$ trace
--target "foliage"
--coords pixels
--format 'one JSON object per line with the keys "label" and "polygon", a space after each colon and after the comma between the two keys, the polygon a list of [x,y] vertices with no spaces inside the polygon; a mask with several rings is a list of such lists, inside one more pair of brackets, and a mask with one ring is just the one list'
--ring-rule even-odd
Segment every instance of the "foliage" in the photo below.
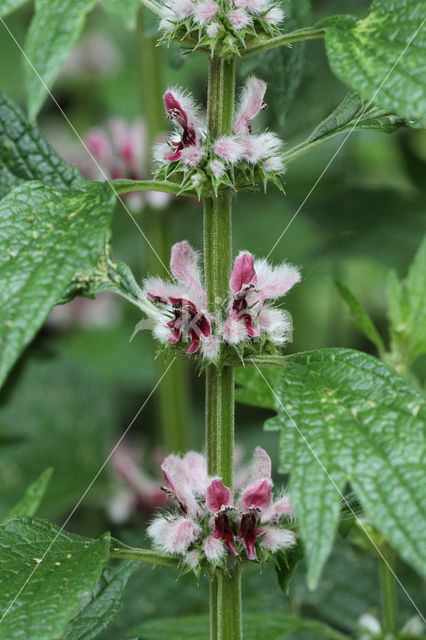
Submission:
{"label": "foliage", "polygon": [[[283,369],[274,389],[276,417],[267,422],[267,429],[280,431],[280,471],[291,472],[289,489],[292,503],[305,544],[309,567],[308,580],[312,588],[316,586],[324,563],[330,553],[339,517],[341,499],[346,482],[350,482],[369,518],[406,560],[421,573],[426,573],[426,552],[419,543],[424,525],[424,510],[421,499],[424,494],[422,466],[424,451],[423,429],[426,412],[424,397],[409,385],[390,368],[371,356],[345,349],[325,349],[283,358]],[[251,375],[260,378],[261,374],[255,370]],[[266,396],[270,400],[270,388]]]}
{"label": "foliage", "polygon": [[37,480],[28,487],[20,501],[10,510],[5,519],[15,516],[34,516],[45,494],[52,475],[53,469],[51,468],[44,471]]}
{"label": "foliage", "polygon": [[7,640],[20,635],[24,629],[27,635],[36,640],[52,640],[62,636],[72,615],[79,605],[80,599],[94,588],[101,574],[102,568],[109,556],[109,535],[107,534],[98,540],[91,540],[65,532],[47,521],[26,517],[13,517],[0,525],[0,549],[5,550],[0,553],[0,576],[2,587],[0,598],[0,609],[3,615],[7,613],[0,626],[0,638]]}
{"label": "foliage", "polygon": [[78,187],[83,181],[76,167],[72,168],[48,145],[37,125],[28,122],[20,108],[4,94],[0,92],[0,197],[4,196],[16,186],[26,181],[33,180],[41,180],[44,184],[57,188]]}
{"label": "foliage", "polygon": [[[244,637],[248,640],[255,640],[260,637],[264,640],[280,640],[288,634],[296,632],[312,632],[318,637],[333,640],[344,640],[348,637],[318,621],[305,619],[297,616],[287,615],[270,615],[266,617],[258,614],[246,614],[243,621],[244,631]],[[161,640],[171,633],[176,640],[209,640],[209,616],[193,616],[187,617],[151,620],[132,630],[133,635],[141,634],[144,640]]]}
{"label": "foliage", "polygon": [[3,251],[0,260],[1,303],[0,322],[0,350],[1,356],[0,383],[4,381],[5,377],[22,350],[30,341],[77,272],[88,272],[97,262],[104,251],[107,231],[111,217],[114,200],[110,188],[100,183],[88,184],[76,189],[61,190],[47,186],[39,182],[27,182],[17,187],[0,201],[0,215],[2,219]]}
{"label": "foliage", "polygon": [[396,358],[406,366],[410,366],[418,356],[426,353],[426,311],[424,303],[426,296],[426,236],[421,243],[417,253],[405,279],[401,281],[393,270],[390,274],[386,291],[387,296],[392,345],[392,350],[396,353]]}
{"label": "foliage", "polygon": [[424,78],[421,72],[421,62],[425,36],[421,29],[423,16],[421,2],[409,0],[373,0],[369,14],[364,20],[358,20],[351,16],[336,16],[325,20],[316,27],[321,26],[326,30],[326,46],[331,68],[338,77],[368,100],[374,101],[380,108],[394,112],[409,119],[424,120],[426,111]]}

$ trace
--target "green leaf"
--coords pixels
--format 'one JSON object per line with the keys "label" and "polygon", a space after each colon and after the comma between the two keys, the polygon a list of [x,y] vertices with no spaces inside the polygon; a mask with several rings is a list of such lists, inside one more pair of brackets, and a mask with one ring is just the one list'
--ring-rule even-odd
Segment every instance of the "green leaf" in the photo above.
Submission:
{"label": "green leaf", "polygon": [[[268,90],[266,96],[266,100],[277,113],[279,125],[283,124],[286,113],[294,98],[301,80],[304,66],[305,54],[305,43],[302,42],[295,46],[283,46],[275,48],[248,59],[243,64],[243,73],[258,73],[268,83]],[[296,2],[289,0],[283,0],[282,7],[285,13],[285,26],[286,32],[298,29],[306,25],[309,21],[311,12],[309,0],[300,0]]]}
{"label": "green leaf", "polygon": [[348,306],[351,312],[351,323],[372,342],[375,344],[380,355],[385,354],[385,347],[382,339],[368,313],[346,286],[338,280],[334,278],[334,282],[340,294]]}
{"label": "green leaf", "polygon": [[[117,418],[115,411],[115,397],[109,386],[101,383],[98,375],[93,375],[84,365],[82,361],[76,362],[65,359],[38,356],[25,359],[25,366],[16,371],[2,390],[2,402],[0,410],[0,431],[15,434],[16,442],[0,449],[0,485],[2,489],[1,509],[4,514],[17,503],[26,487],[48,466],[54,466],[54,482],[50,483],[43,505],[43,513],[53,518],[59,516],[74,505],[81,496],[110,452],[111,441]],[[105,492],[106,477],[104,473],[97,479],[96,490]]]}
{"label": "green leaf", "polygon": [[28,123],[24,114],[18,106],[4,94],[0,91],[0,197],[4,196],[16,186],[28,180],[39,180],[52,187],[73,187],[85,182],[76,167],[72,168],[51,148],[36,125]]}
{"label": "green leaf", "polygon": [[15,516],[32,516],[36,513],[43,498],[46,492],[53,472],[53,468],[47,468],[36,481],[29,486],[21,500],[9,512],[6,518],[9,518]]}
{"label": "green leaf", "polygon": [[256,369],[249,367],[240,367],[235,369],[235,378],[237,385],[235,392],[235,398],[237,402],[267,409],[275,409],[275,398],[272,390],[277,383],[281,372],[279,368],[274,369],[264,368],[260,367],[263,375],[266,379],[266,381],[257,373]]}
{"label": "green leaf", "polygon": [[291,581],[298,567],[304,556],[304,547],[298,538],[297,544],[286,552],[280,552],[274,556],[275,568],[279,585],[282,591],[287,595],[289,594]]}
{"label": "green leaf", "polygon": [[7,640],[14,638],[27,637],[33,640],[54,640],[61,638],[73,614],[78,607],[82,598],[90,594],[100,577],[103,564],[108,560],[110,542],[108,533],[96,541],[71,534],[44,520],[25,517],[13,517],[0,525],[0,582],[2,586],[0,593],[0,616],[5,615],[0,626],[0,639]]}
{"label": "green leaf", "polygon": [[123,593],[129,578],[139,564],[129,561],[120,563],[114,567],[106,566],[94,590],[90,595],[83,597],[78,608],[69,623],[61,640],[91,640],[96,637],[108,627],[121,611]]}
{"label": "green leaf", "polygon": [[141,5],[140,0],[103,0],[103,3],[108,11],[112,13],[121,20],[127,28],[132,29],[136,28],[136,20],[138,11]]}
{"label": "green leaf", "polygon": [[27,0],[2,0],[0,7],[0,17],[3,18],[7,16],[10,13],[14,11],[27,2]]}
{"label": "green leaf", "polygon": [[[398,114],[407,118],[421,121],[425,119],[426,107],[426,88],[423,66],[424,49],[426,45],[425,29],[418,31],[424,17],[424,8],[420,0],[376,0],[372,3],[370,12],[364,20],[358,20],[351,16],[336,16],[319,23],[316,27],[324,27],[326,31],[325,42],[331,68],[338,77],[367,100],[373,100],[379,108]],[[417,31],[416,38],[406,47]],[[375,95],[380,86],[380,91]]]}
{"label": "green leaf", "polygon": [[[244,640],[280,640],[288,634],[298,632],[311,632],[322,638],[328,638],[332,640],[348,640],[347,636],[318,621],[305,619],[295,615],[271,614],[251,614],[247,613],[243,616]],[[142,640],[163,640],[168,637],[173,637],[173,640],[209,640],[209,617],[205,615],[183,617],[155,619],[144,623],[130,632],[136,635],[140,633]]]}
{"label": "green leaf", "polygon": [[34,120],[38,113],[62,66],[66,60],[73,47],[77,42],[82,31],[86,16],[94,6],[96,0],[36,0],[35,13],[28,32],[25,49],[25,53],[30,63],[25,60],[25,69],[28,99],[28,111],[30,120]]}
{"label": "green leaf", "polygon": [[421,243],[405,280],[400,281],[395,273],[391,272],[388,279],[387,288],[388,312],[390,323],[392,343],[392,350],[395,354],[397,360],[408,368],[416,358],[426,352],[426,310],[424,302],[426,298],[426,236]]}
{"label": "green leaf", "polygon": [[289,490],[299,529],[306,547],[309,585],[315,588],[323,565],[331,549],[339,515],[341,494],[347,481],[351,483],[367,515],[375,526],[385,534],[390,543],[416,571],[426,574],[425,515],[426,511],[424,477],[420,478],[419,468],[424,461],[424,426],[426,415],[425,399],[391,368],[371,356],[347,349],[324,349],[285,357],[286,363],[275,391],[277,395],[276,408],[279,416],[267,422],[267,428],[280,431],[280,471],[291,473]]}
{"label": "green leaf", "polygon": [[104,251],[106,235],[112,214],[114,199],[109,187],[101,183],[88,183],[79,189],[57,190],[36,182],[28,182],[18,187],[0,201],[0,217],[2,221],[2,251],[0,261],[0,385],[22,350],[30,341],[77,272],[87,272],[95,265]]}

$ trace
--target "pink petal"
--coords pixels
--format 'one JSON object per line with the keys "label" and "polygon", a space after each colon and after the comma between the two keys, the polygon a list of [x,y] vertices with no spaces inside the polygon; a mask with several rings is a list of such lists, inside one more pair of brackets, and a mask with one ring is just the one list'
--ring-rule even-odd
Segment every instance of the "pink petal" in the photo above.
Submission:
{"label": "pink petal", "polygon": [[201,533],[201,527],[196,522],[188,518],[180,517],[173,523],[173,528],[169,535],[168,544],[170,553],[185,553],[193,542],[195,542]]}
{"label": "pink petal", "polygon": [[224,557],[225,553],[225,546],[222,540],[218,539],[213,536],[208,536],[203,543],[203,547],[204,553],[208,561],[217,564]]}
{"label": "pink petal", "polygon": [[248,252],[241,252],[235,260],[229,284],[231,290],[234,294],[239,292],[242,289],[244,285],[256,284],[257,280],[256,273],[254,266],[254,257]]}
{"label": "pink petal", "polygon": [[204,24],[212,20],[215,16],[221,10],[219,5],[213,0],[204,0],[195,5],[194,16],[195,21],[199,24]]}
{"label": "pink petal", "polygon": [[198,264],[199,256],[186,241],[182,241],[173,245],[171,252],[170,266],[173,276],[180,282],[196,293],[203,305],[206,305],[206,295],[201,284],[201,276]]}
{"label": "pink petal", "polygon": [[256,446],[255,451],[251,467],[250,480],[252,483],[263,479],[271,480],[271,460],[269,456],[265,450],[261,446]]}
{"label": "pink petal", "polygon": [[222,480],[219,478],[215,478],[207,488],[206,504],[211,513],[217,513],[224,506],[232,506],[233,502],[233,498],[232,493],[228,487],[224,486]]}
{"label": "pink petal", "polygon": [[240,498],[241,506],[243,511],[247,511],[251,507],[255,507],[265,509],[270,506],[271,498],[272,481],[268,480],[259,480],[245,489]]}
{"label": "pink petal", "polygon": [[284,515],[291,517],[293,516],[293,510],[290,502],[289,495],[285,494],[263,512],[261,518],[262,522],[267,522],[277,520]]}
{"label": "pink petal", "polygon": [[249,25],[251,21],[250,17],[244,9],[238,8],[240,9],[234,9],[228,12],[228,18],[232,27],[236,30],[240,30],[244,28]]}
{"label": "pink petal", "polygon": [[259,292],[259,298],[263,300],[268,299],[278,298],[282,296],[295,284],[301,280],[301,276],[299,270],[294,266],[290,264],[284,263],[275,267],[270,266],[265,260],[256,260],[254,267],[256,271],[258,280],[257,283],[257,288]]}
{"label": "pink petal", "polygon": [[261,546],[267,549],[273,553],[275,553],[280,550],[294,546],[296,539],[296,534],[292,531],[276,527],[266,527],[261,531],[264,535],[260,541]]}
{"label": "pink petal", "polygon": [[243,154],[243,148],[239,141],[236,137],[230,136],[224,136],[216,140],[213,148],[215,153],[224,160],[229,162],[233,164],[240,160]]}
{"label": "pink petal", "polygon": [[193,451],[189,451],[184,457],[182,461],[183,465],[190,480],[192,489],[201,495],[205,495],[208,478],[207,471],[207,465],[206,458],[200,453]]}
{"label": "pink petal", "polygon": [[250,123],[254,118],[264,107],[263,99],[266,91],[266,86],[265,82],[251,75],[247,80],[241,96],[240,105],[237,114],[237,121],[234,127],[234,131],[238,134],[243,133],[250,133]]}

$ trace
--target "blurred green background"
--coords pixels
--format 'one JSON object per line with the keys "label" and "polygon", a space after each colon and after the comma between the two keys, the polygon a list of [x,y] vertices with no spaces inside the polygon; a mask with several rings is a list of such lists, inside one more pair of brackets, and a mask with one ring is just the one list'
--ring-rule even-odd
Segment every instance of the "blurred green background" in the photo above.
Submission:
{"label": "blurred green background", "polygon": [[[106,299],[94,314],[86,303],[72,314],[60,312],[53,316],[23,355],[1,393],[0,420],[0,517],[15,503],[27,485],[46,467],[54,466],[54,476],[41,512],[61,525],[156,382],[154,362],[155,347],[144,331],[128,342],[140,315],[123,301]],[[384,337],[388,337],[384,288],[389,268],[404,276],[424,233],[426,136],[423,130],[402,130],[395,134],[353,133],[269,258],[277,263],[284,259],[301,266],[303,281],[285,300],[294,322],[294,342],[287,347],[288,352],[331,346],[350,347],[374,353],[369,343],[348,324],[348,313],[331,280],[337,276],[355,293],[369,311]],[[141,115],[150,87],[140,84],[140,61],[136,33],[129,34],[119,21],[97,7],[87,22],[77,58],[65,68],[52,92],[80,135],[116,115],[132,120]],[[308,593],[301,567],[289,598],[278,591],[272,567],[266,567],[261,577],[256,566],[248,569],[243,589],[247,607],[268,611],[288,610],[322,618],[343,630],[354,631],[361,613],[378,611],[377,569],[372,557],[339,540],[317,593]],[[267,193],[241,194],[235,202],[233,242],[235,254],[244,247],[259,256],[266,256],[341,142],[338,138],[292,163],[287,170],[285,197],[272,187]],[[272,97],[258,127],[265,125],[281,134],[288,148],[304,139],[344,96],[347,90],[330,72],[321,40],[306,45],[306,56],[301,83],[287,111]],[[207,611],[207,580],[197,586],[190,575],[176,582],[172,571],[140,567],[129,583],[123,613],[103,640],[116,640],[147,617]],[[106,529],[132,544],[144,546],[144,514],[136,510],[123,523],[112,517],[111,503],[123,488],[108,464],[69,524],[71,530],[95,537]],[[201,104],[206,100],[206,60],[202,55],[182,56],[175,47],[163,50],[163,88],[174,83],[190,89]],[[113,225],[113,256],[128,263],[139,280],[149,272],[149,248],[124,209],[117,208]],[[23,60],[7,31],[0,26],[0,88],[24,105]],[[127,442],[145,452],[144,465],[148,473],[155,472],[151,454],[161,443],[158,413],[154,396],[132,427]],[[274,458],[277,435],[261,431],[267,411],[237,406],[237,441],[244,445],[247,459],[256,443],[265,446]],[[196,248],[202,249],[202,210],[198,203],[187,200],[173,204],[172,240],[188,239]],[[79,143],[52,100],[48,99],[38,122],[59,152]],[[191,430],[194,449],[203,447],[203,380],[194,369],[191,378]],[[334,13],[365,14],[368,4],[365,0],[315,0],[312,4],[313,21]],[[8,24],[19,42],[23,42],[33,10],[28,5],[8,18]],[[412,596],[421,600],[419,580],[401,564],[397,573]],[[404,621],[414,612],[401,592],[401,617]],[[424,380],[425,358],[416,364],[417,377]],[[147,213],[135,216],[144,229]]]}

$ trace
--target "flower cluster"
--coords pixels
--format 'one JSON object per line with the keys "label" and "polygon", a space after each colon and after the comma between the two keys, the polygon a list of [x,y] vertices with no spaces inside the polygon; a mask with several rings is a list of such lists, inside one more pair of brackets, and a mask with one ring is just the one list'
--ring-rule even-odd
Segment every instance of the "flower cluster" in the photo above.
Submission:
{"label": "flower cluster", "polygon": [[159,27],[164,33],[163,40],[168,41],[175,39],[192,44],[197,48],[201,47],[210,48],[211,52],[219,51],[223,54],[230,53],[238,55],[240,48],[246,47],[248,43],[261,35],[275,36],[280,32],[278,28],[284,17],[284,13],[276,0],[210,0],[167,0]]}
{"label": "flower cluster", "polygon": [[147,530],[156,549],[165,553],[182,557],[183,562],[195,570],[204,559],[215,566],[225,566],[229,554],[252,560],[264,560],[270,555],[286,549],[296,544],[295,532],[283,526],[291,522],[293,514],[288,496],[284,492],[274,499],[272,495],[271,461],[267,453],[260,447],[256,447],[247,485],[235,496],[229,488],[224,485],[221,478],[208,478],[206,459],[199,453],[189,452],[183,458],[173,455],[168,456],[161,466],[168,486],[163,488],[176,505],[175,512],[166,512],[155,517]]}
{"label": "flower cluster", "polygon": [[270,179],[282,190],[282,177],[285,167],[282,157],[282,141],[273,133],[268,131],[258,134],[252,133],[251,122],[266,105],[264,99],[267,84],[252,75],[246,80],[235,115],[232,134],[213,140],[205,133],[205,118],[200,113],[190,96],[178,88],[168,89],[164,95],[164,103],[167,116],[176,126],[176,134],[154,147],[154,159],[158,167],[157,178],[174,179],[179,176],[183,190],[195,190],[199,196],[212,186],[216,194],[221,185],[233,188],[250,188],[255,182],[262,181],[265,186]]}
{"label": "flower cluster", "polygon": [[175,281],[167,282],[158,277],[147,278],[144,283],[143,295],[147,303],[142,308],[152,321],[154,336],[162,343],[185,345],[187,355],[195,353],[200,349],[203,356],[208,360],[216,360],[219,356],[221,340],[230,346],[240,348],[245,344],[260,340],[264,343],[268,341],[272,345],[281,346],[286,342],[292,325],[283,311],[270,305],[269,301],[282,297],[296,283],[300,281],[300,271],[295,267],[286,263],[273,267],[264,260],[255,260],[251,253],[244,251],[236,257],[229,284],[229,297],[213,314],[207,311],[207,297],[199,266],[199,256],[187,242],[175,243],[171,252],[170,269]]}
{"label": "flower cluster", "polygon": [[[61,154],[71,165],[76,164],[83,175],[87,180],[122,179],[142,180],[146,178],[148,174],[147,160],[148,156],[148,149],[146,127],[143,119],[135,119],[133,123],[117,117],[109,119],[104,125],[89,130],[84,136],[84,143],[90,155],[82,149],[81,145],[74,145],[67,140],[61,140],[60,148]],[[138,211],[147,205],[155,209],[162,209],[170,203],[172,196],[166,193],[152,191],[142,192],[129,192],[125,197],[127,205],[133,210]]]}

